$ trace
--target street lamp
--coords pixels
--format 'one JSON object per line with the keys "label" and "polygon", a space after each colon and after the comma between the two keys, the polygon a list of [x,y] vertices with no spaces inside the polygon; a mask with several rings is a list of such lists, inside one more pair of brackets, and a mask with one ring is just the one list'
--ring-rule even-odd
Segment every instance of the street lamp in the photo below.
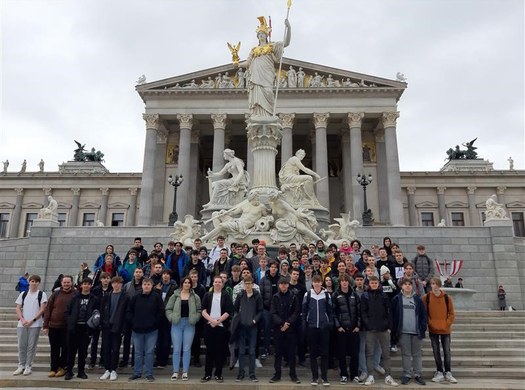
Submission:
{"label": "street lamp", "polygon": [[364,199],[364,210],[362,216],[363,222],[363,226],[373,226],[373,218],[371,209],[368,208],[367,203],[366,187],[372,182],[373,178],[371,174],[367,176],[365,175],[357,174],[356,181],[363,187]]}
{"label": "street lamp", "polygon": [[176,175],[175,176],[169,175],[168,179],[168,183],[174,187],[173,209],[169,216],[169,221],[168,226],[173,226],[176,221],[177,221],[178,217],[176,210],[177,191],[178,187],[182,184],[183,180],[183,176],[181,174],[180,176]]}

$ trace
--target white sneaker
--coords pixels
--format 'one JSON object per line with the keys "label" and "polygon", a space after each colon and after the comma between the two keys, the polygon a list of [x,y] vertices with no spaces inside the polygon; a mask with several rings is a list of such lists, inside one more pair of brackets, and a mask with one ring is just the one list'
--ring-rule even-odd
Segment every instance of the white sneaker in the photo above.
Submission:
{"label": "white sneaker", "polygon": [[450,371],[449,371],[447,372],[446,372],[444,376],[445,380],[451,383],[457,383],[457,381],[452,375]]}
{"label": "white sneaker", "polygon": [[385,377],[385,384],[392,386],[398,386],[399,384],[395,381],[391,375],[389,375]]}
{"label": "white sneaker", "polygon": [[116,371],[112,370],[114,371],[111,371],[110,376],[110,381],[116,381],[118,379],[118,375]]}
{"label": "white sneaker", "polygon": [[106,370],[102,376],[101,375],[100,380],[107,380],[109,379],[111,374],[109,370]]}
{"label": "white sneaker", "polygon": [[377,365],[374,369],[379,373],[382,375],[385,375],[386,372],[383,367],[382,367],[378,365],[378,367]]}
{"label": "white sneaker", "polygon": [[174,381],[178,380],[179,374],[177,373],[173,373],[171,377],[171,380]]}
{"label": "white sneaker", "polygon": [[256,368],[261,368],[263,367],[261,361],[258,359],[257,358],[255,362]]}
{"label": "white sneaker", "polygon": [[394,353],[397,352],[398,352],[398,348],[397,345],[392,345],[390,349],[390,351]]}
{"label": "white sneaker", "polygon": [[188,381],[188,373],[183,373],[182,376],[182,381]]}
{"label": "white sneaker", "polygon": [[439,371],[436,371],[434,377],[433,376],[432,381],[437,383],[441,382],[445,379],[443,373]]}
{"label": "white sneaker", "polygon": [[371,375],[369,375],[366,380],[364,384],[365,386],[369,386],[374,384],[375,382],[374,377]]}
{"label": "white sneaker", "polygon": [[12,375],[16,376],[21,375],[24,371],[24,367],[18,367],[13,373]]}
{"label": "white sneaker", "polygon": [[31,375],[32,371],[32,368],[30,367],[26,367],[23,372],[23,375],[26,376]]}

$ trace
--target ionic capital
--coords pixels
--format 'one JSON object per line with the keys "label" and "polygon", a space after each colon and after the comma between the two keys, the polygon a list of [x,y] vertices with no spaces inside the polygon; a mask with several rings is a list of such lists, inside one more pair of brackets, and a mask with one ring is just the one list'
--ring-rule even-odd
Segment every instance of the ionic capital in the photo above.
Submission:
{"label": "ionic capital", "polygon": [[314,121],[314,125],[316,129],[321,128],[325,128],[325,130],[327,126],[327,122],[330,115],[329,113],[314,113],[313,116]]}
{"label": "ionic capital", "polygon": [[507,187],[505,186],[498,186],[497,189],[497,193],[498,195],[502,195],[504,194]]}
{"label": "ionic capital", "polygon": [[441,186],[439,187],[437,187],[437,194],[442,195],[444,195],[446,188],[447,187]]}
{"label": "ionic capital", "polygon": [[399,117],[399,112],[386,112],[382,114],[382,121],[384,128],[395,127],[396,125],[397,118]]}
{"label": "ionic capital", "polygon": [[159,121],[159,114],[143,114],[143,119],[145,120],[146,124],[146,129],[153,129],[158,130],[160,122]]}
{"label": "ionic capital", "polygon": [[14,188],[15,193],[16,191],[17,196],[22,196],[24,191],[24,188]]}
{"label": "ionic capital", "polygon": [[293,128],[294,120],[295,118],[295,114],[293,113],[282,113],[278,115],[281,121],[283,128]]}
{"label": "ionic capital", "polygon": [[177,117],[178,120],[181,128],[186,128],[191,130],[191,129],[193,125],[193,115],[191,114],[178,114]]}
{"label": "ionic capital", "polygon": [[467,194],[470,195],[474,195],[477,188],[478,187],[473,186],[469,186],[468,188],[467,186]]}
{"label": "ionic capital", "polygon": [[211,116],[213,124],[214,129],[224,129],[226,128],[227,114],[223,113],[219,113],[221,114],[211,114]]}
{"label": "ionic capital", "polygon": [[131,196],[137,196],[138,188],[134,187],[135,188],[128,188],[129,191]]}
{"label": "ionic capital", "polygon": [[71,187],[71,191],[72,191],[74,196],[79,196],[80,194],[80,188],[76,187],[72,188]]}
{"label": "ionic capital", "polygon": [[408,195],[415,195],[416,189],[416,187],[407,187],[407,191]]}
{"label": "ionic capital", "polygon": [[362,113],[348,113],[348,124],[350,128],[359,127],[360,129],[362,121],[362,120],[364,117],[364,113],[360,112]]}

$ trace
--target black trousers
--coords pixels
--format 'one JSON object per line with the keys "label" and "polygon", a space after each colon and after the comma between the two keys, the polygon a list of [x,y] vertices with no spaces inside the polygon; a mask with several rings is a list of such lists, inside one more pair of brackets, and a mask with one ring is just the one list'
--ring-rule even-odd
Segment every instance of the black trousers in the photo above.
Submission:
{"label": "black trousers", "polygon": [[110,331],[110,329],[102,329],[102,346],[101,351],[103,351],[104,355],[103,359],[104,363],[104,368],[109,371],[114,371],[117,369],[120,349],[122,337],[121,333],[115,333]]}
{"label": "black trousers", "polygon": [[204,330],[204,338],[206,346],[205,369],[205,376],[211,376],[213,368],[215,367],[215,376],[222,377],[222,370],[228,349],[229,332],[225,328],[220,326],[212,327],[208,324],[206,324]]}
{"label": "black trousers", "polygon": [[195,326],[195,333],[192,344],[191,349],[191,354],[194,361],[194,363],[198,362],[200,358],[201,350],[201,342],[204,324],[204,320],[201,318],[197,323]]}
{"label": "black trousers", "polygon": [[67,332],[66,328],[53,328],[49,327],[49,332],[48,334],[51,352],[50,351],[51,358],[51,362],[50,367],[51,371],[58,371],[59,368],[66,368],[67,362]]}
{"label": "black trousers", "polygon": [[160,366],[167,366],[172,343],[171,334],[171,329],[172,323],[164,316],[163,316],[158,329],[158,336],[156,346],[156,359],[155,363]]}
{"label": "black trousers", "polygon": [[67,371],[72,372],[73,368],[75,364],[75,358],[78,352],[78,372],[81,373],[85,372],[85,367],[87,354],[90,338],[89,329],[86,324],[76,324],[74,331],[68,331],[68,348]]}
{"label": "black trousers", "polygon": [[337,331],[336,342],[337,340],[337,348],[340,372],[340,376],[344,376],[349,377],[346,360],[346,356],[350,355],[350,379],[358,376],[359,358],[360,339],[359,332],[353,332],[349,329],[344,332]]}
{"label": "black trousers", "polygon": [[[123,348],[122,363],[127,365],[129,361],[131,345],[131,341],[132,333],[131,327],[126,327],[126,328],[123,334]],[[134,359],[133,358],[133,353],[132,356],[132,364]]]}
{"label": "black trousers", "polygon": [[329,328],[315,328],[307,327],[307,341],[310,353],[310,361],[312,377],[313,381],[319,379],[319,367],[317,361],[317,357],[320,356],[321,364],[321,379],[327,381],[329,344],[329,335],[330,333]]}
{"label": "black trousers", "polygon": [[273,334],[274,338],[275,357],[274,364],[275,376],[279,378],[281,377],[282,365],[282,357],[287,361],[289,365],[289,369],[290,377],[296,377],[296,361],[297,339],[297,334],[294,332],[281,332],[279,328],[274,328]]}
{"label": "black trousers", "polygon": [[[98,349],[98,345],[100,337],[101,332],[100,329],[97,329],[92,331],[91,337],[90,358],[90,364],[96,365],[96,362]],[[104,359],[104,346],[102,343],[100,351],[100,358],[99,363],[103,365]]]}

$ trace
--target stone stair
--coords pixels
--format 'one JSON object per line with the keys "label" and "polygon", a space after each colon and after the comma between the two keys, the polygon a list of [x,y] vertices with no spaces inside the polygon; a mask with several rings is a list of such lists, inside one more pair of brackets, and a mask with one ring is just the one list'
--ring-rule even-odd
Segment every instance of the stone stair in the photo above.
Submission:
{"label": "stone stair", "polygon": [[[497,381],[516,381],[520,382],[525,380],[525,312],[506,312],[494,311],[472,312],[456,312],[456,321],[453,327],[452,344],[452,365],[454,376],[460,381],[495,381],[495,388],[502,388],[496,385]],[[14,308],[0,308],[0,388],[14,383],[18,386],[25,386],[24,383],[33,383],[36,377],[40,378],[38,387],[56,386],[58,379],[48,379],[45,375],[49,369],[49,346],[47,337],[41,335],[32,376],[25,378],[11,376],[11,372],[16,368],[17,357],[16,317]],[[428,337],[424,343],[423,361],[424,375],[428,383],[433,375],[435,367]],[[273,373],[273,360],[271,355],[256,372],[261,381],[258,387],[265,385]],[[395,378],[399,378],[401,373],[401,356],[400,352],[392,354],[392,373]],[[164,369],[155,369],[155,375],[160,379],[166,379],[168,384],[172,369],[168,367]],[[196,384],[203,372],[202,368],[190,367],[190,375]],[[225,368],[224,373],[226,382],[232,385],[237,371]],[[309,385],[309,369],[298,367],[298,376]],[[103,370],[97,369],[87,372],[91,380],[97,381]],[[115,383],[122,383],[131,372],[131,367],[121,370],[120,380]],[[338,370],[330,370],[329,377],[333,384],[338,384]],[[285,380],[286,369],[283,369],[283,382],[288,388],[291,384]],[[246,388],[251,385],[244,381],[241,388]],[[60,387],[64,387],[64,381],[60,381]],[[105,387],[110,387],[108,382],[104,382]],[[90,387],[81,384],[82,389]],[[80,387],[77,383],[72,387]]]}

